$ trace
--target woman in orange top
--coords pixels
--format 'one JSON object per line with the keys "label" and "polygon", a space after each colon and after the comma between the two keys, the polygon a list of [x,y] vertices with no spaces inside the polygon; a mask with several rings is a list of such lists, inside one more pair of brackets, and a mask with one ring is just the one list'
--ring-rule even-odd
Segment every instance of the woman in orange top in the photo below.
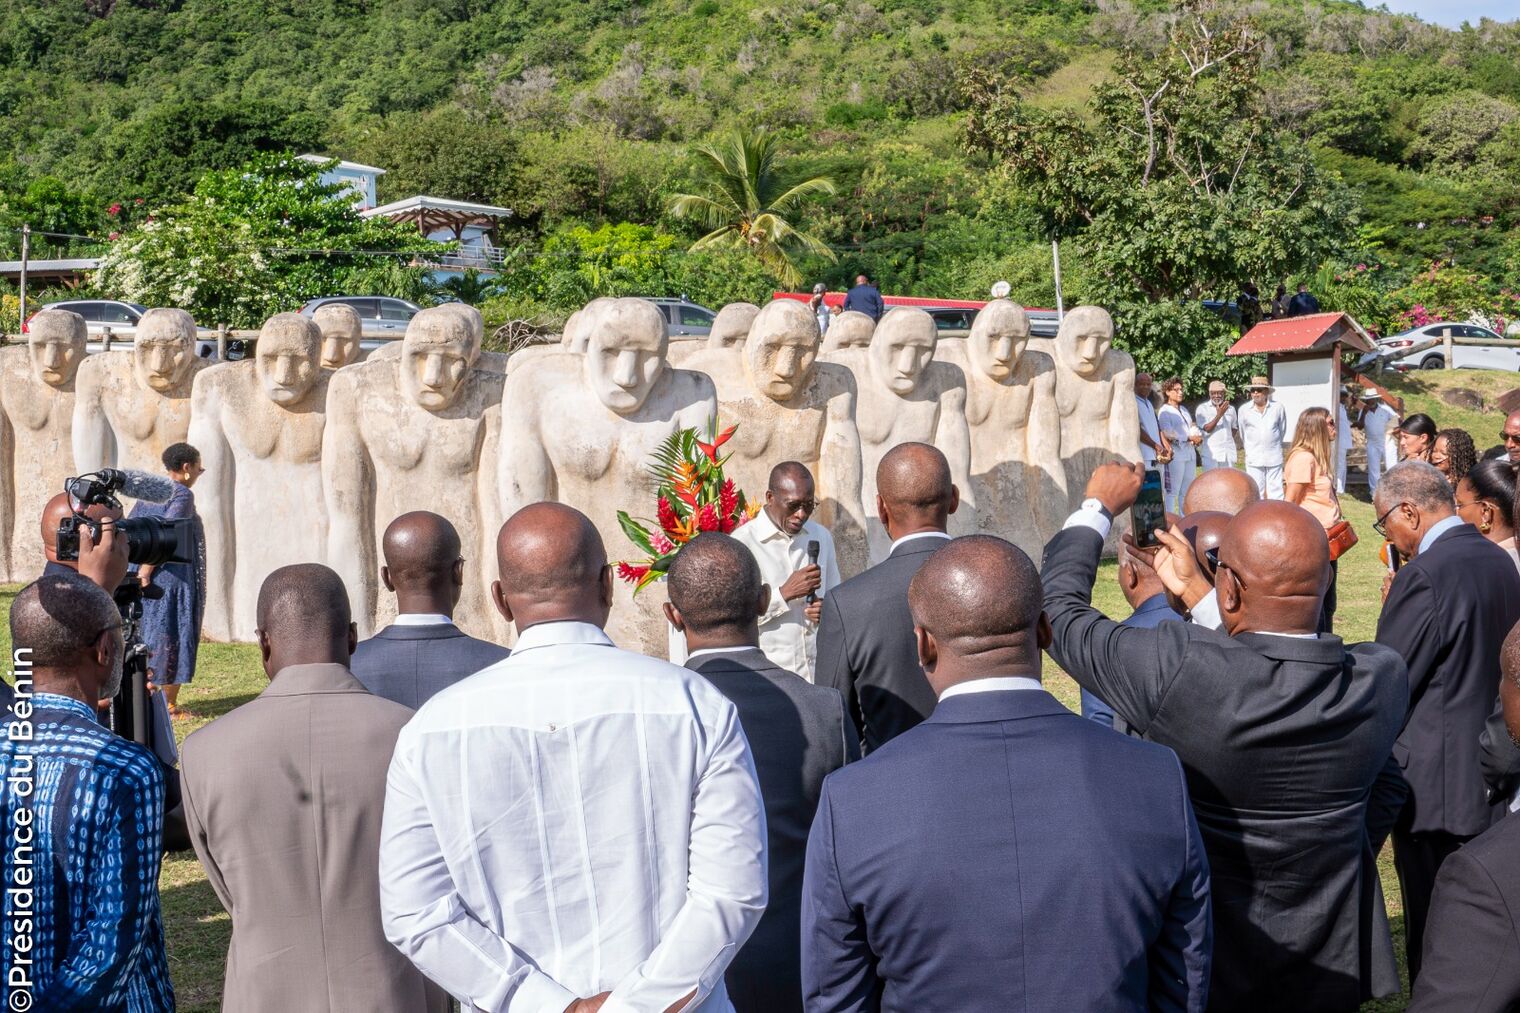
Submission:
{"label": "woman in orange top", "polygon": [[[1342,516],[1334,486],[1334,469],[1335,425],[1329,410],[1315,406],[1306,410],[1299,416],[1292,445],[1284,464],[1283,476],[1286,500],[1301,506],[1316,517],[1327,531],[1341,522]],[[1332,561],[1330,579],[1320,620],[1320,632],[1327,633],[1331,631],[1336,604],[1337,561]]]}

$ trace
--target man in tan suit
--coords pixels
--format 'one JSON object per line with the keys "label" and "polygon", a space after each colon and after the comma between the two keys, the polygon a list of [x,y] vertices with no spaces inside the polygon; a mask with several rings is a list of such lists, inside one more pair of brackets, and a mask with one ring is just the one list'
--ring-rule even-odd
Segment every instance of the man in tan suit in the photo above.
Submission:
{"label": "man in tan suit", "polygon": [[184,803],[194,848],[234,926],[226,969],[222,1008],[229,1013],[339,1013],[343,1011],[426,1013],[448,1011],[448,998],[387,941],[382,929],[377,865],[387,769],[398,733],[413,712],[368,692],[346,667],[357,640],[346,592],[337,574],[323,565],[303,564],[279,568],[264,581],[257,602],[258,642],[270,685],[260,696],[191,735],[184,743],[181,760]]}

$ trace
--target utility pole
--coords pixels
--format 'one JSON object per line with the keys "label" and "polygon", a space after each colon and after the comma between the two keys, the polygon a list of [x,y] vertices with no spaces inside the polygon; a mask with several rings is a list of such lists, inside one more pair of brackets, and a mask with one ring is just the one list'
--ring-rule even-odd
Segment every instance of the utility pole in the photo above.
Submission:
{"label": "utility pole", "polygon": [[29,224],[23,224],[22,228],[20,277],[19,288],[19,319],[18,330],[25,325],[27,318],[27,290],[30,230]]}
{"label": "utility pole", "polygon": [[1054,271],[1054,282],[1058,316],[1058,320],[1064,318],[1064,311],[1059,252],[1059,239],[1052,239],[1052,251]]}

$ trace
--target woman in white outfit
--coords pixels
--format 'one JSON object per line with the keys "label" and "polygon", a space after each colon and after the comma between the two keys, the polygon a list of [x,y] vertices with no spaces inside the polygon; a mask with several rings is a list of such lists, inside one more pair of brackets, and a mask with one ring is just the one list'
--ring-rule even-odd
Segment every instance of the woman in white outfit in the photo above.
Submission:
{"label": "woman in white outfit", "polygon": [[1181,379],[1173,376],[1163,384],[1162,391],[1165,403],[1158,413],[1158,421],[1161,429],[1173,447],[1173,458],[1163,475],[1164,504],[1167,510],[1180,516],[1183,512],[1182,505],[1186,492],[1197,471],[1197,447],[1202,441],[1202,435],[1188,409],[1183,406],[1184,392]]}

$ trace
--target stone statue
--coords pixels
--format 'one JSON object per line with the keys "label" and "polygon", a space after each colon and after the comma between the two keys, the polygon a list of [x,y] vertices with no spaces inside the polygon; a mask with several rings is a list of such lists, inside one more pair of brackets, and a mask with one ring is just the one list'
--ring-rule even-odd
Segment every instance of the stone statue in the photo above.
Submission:
{"label": "stone statue", "polygon": [[[460,315],[464,321],[463,325],[477,335],[477,349],[484,338],[484,320],[479,310],[464,303],[450,302],[432,308]],[[509,370],[510,357],[504,353],[478,350],[472,364],[476,368],[504,374]],[[403,353],[404,341],[393,340],[363,358],[367,359],[399,359]]]}
{"label": "stone statue", "polygon": [[36,533],[47,500],[62,491],[65,480],[76,474],[71,436],[77,369],[86,356],[86,325],[80,315],[63,310],[43,310],[30,318],[25,346],[0,349],[0,581],[30,581],[41,574],[45,561]]}
{"label": "stone statue", "polygon": [[361,635],[367,635],[394,618],[394,597],[377,595],[380,541],[389,522],[400,514],[423,508],[446,517],[458,529],[465,554],[466,579],[455,622],[474,637],[501,636],[504,629],[488,600],[489,559],[494,559],[496,466],[503,373],[478,366],[483,330],[478,312],[443,306],[422,310],[409,324],[398,353],[352,365],[334,373],[329,384],[322,448],[323,488],[329,526],[326,561],[345,579]]}
{"label": "stone statue", "polygon": [[871,317],[863,313],[851,310],[834,315],[823,340],[822,350],[827,354],[842,348],[864,348],[869,345],[877,324]]}
{"label": "stone statue", "polygon": [[[966,377],[958,365],[933,361],[938,335],[934,321],[923,309],[897,306],[887,312],[875,328],[868,347],[843,347],[825,355],[826,360],[850,367],[860,388],[856,416],[862,447],[862,509],[867,521],[869,556],[874,564],[890,552],[890,539],[877,517],[875,477],[876,467],[887,451],[904,442],[930,443],[944,453],[961,496],[961,506],[950,520],[951,535],[971,534],[978,529],[975,489],[970,480],[970,439],[966,414]],[[828,333],[838,326],[838,317]]]}
{"label": "stone statue", "polygon": [[1011,540],[1034,559],[1040,559],[1045,544],[1067,517],[1066,479],[1060,451],[1060,417],[1057,409],[1055,366],[1048,354],[1028,348],[1030,326],[1024,308],[1005,299],[989,302],[977,315],[968,337],[939,340],[937,357],[962,369],[967,383],[966,411],[971,447],[971,480],[981,530]]}
{"label": "stone statue", "polygon": [[1097,306],[1078,306],[1065,315],[1053,344],[1057,380],[1056,389],[1061,425],[1061,453],[1065,468],[1069,508],[1074,509],[1083,499],[1088,479],[1099,464],[1114,460],[1137,461],[1139,420],[1134,405],[1134,360],[1126,353],[1112,347],[1113,324],[1109,311]]}
{"label": "stone statue", "polygon": [[316,310],[312,318],[321,333],[321,368],[329,370],[334,370],[360,360],[363,356],[361,351],[362,323],[357,311],[351,306],[340,303],[325,303]]}
{"label": "stone statue", "polygon": [[198,375],[194,384],[189,442],[201,452],[205,473],[196,485],[197,510],[205,528],[208,574],[204,632],[214,640],[255,640],[257,595],[267,575],[283,565],[325,560],[328,525],[323,494],[321,461],[327,391],[334,372],[321,366],[329,337],[315,320],[291,312],[269,317],[260,331],[254,360],[216,364]]}
{"label": "stone statue", "polygon": [[742,302],[726,304],[719,310],[706,337],[698,337],[670,341],[669,362],[677,368],[699,368],[687,366],[687,360],[709,349],[723,349],[730,350],[737,354],[749,334],[752,323],[760,310],[756,304]]}
{"label": "stone statue", "polygon": [[89,357],[78,367],[72,437],[77,474],[105,467],[129,468],[157,474],[163,471],[162,454],[170,445],[187,440],[190,418],[190,400],[194,376],[212,364],[195,356],[196,326],[188,311],[172,308],[149,309],[138,322],[133,350],[103,352]]}
{"label": "stone statue", "polygon": [[602,310],[617,300],[607,297],[598,297],[579,310],[572,313],[567,319],[559,343],[537,344],[518,349],[507,358],[505,372],[509,374],[528,362],[543,356],[561,352],[584,353],[590,332]]}
{"label": "stone statue", "polygon": [[[624,297],[599,313],[584,354],[545,355],[529,360],[508,377],[503,391],[499,468],[501,510],[504,517],[533,502],[556,499],[585,511],[599,530],[612,559],[627,558],[637,552],[622,533],[615,512],[622,508],[637,516],[654,516],[654,487],[648,471],[651,456],[664,440],[681,428],[694,428],[704,435],[718,408],[713,383],[705,374],[671,368],[667,361],[668,336],[663,318],[656,306],[639,299]],[[663,657],[667,644],[667,627],[659,608],[662,588],[651,584],[635,602],[627,585],[618,583],[608,631],[618,645]]]}

